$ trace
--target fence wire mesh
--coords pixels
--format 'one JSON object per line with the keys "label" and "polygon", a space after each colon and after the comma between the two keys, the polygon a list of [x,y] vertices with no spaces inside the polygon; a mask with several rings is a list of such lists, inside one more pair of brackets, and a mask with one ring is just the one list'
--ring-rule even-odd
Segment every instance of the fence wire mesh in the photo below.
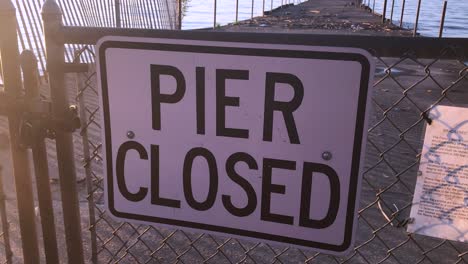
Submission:
{"label": "fence wire mesh", "polygon": [[372,92],[373,109],[371,113],[364,173],[355,249],[347,256],[340,258],[297,249],[292,247],[281,247],[200,233],[193,233],[175,229],[116,222],[108,217],[103,206],[103,170],[101,161],[100,114],[97,98],[96,72],[92,65],[90,72],[77,75],[79,85],[76,99],[84,110],[81,117],[85,122],[80,133],[84,150],[83,167],[86,172],[87,188],[90,213],[88,235],[97,240],[90,252],[99,262],[110,263],[291,263],[468,263],[468,244],[406,233],[406,226],[411,220],[409,216],[422,148],[422,135],[427,121],[427,113],[435,105],[468,106],[468,68],[466,58],[457,53],[458,60],[440,60],[456,50],[449,48],[440,51],[439,57],[431,59],[420,59],[407,52],[399,58],[382,58],[375,54],[377,65]]}
{"label": "fence wire mesh", "polygon": [[[372,91],[372,108],[368,130],[367,147],[358,219],[357,237],[354,250],[348,256],[336,257],[295,248],[258,243],[202,233],[194,233],[176,229],[117,222],[110,218],[104,207],[101,133],[97,78],[94,65],[90,65],[88,72],[67,74],[67,86],[70,97],[75,99],[80,111],[82,126],[80,132],[74,134],[75,152],[77,158],[78,182],[85,254],[88,262],[111,263],[331,263],[468,263],[468,244],[407,233],[406,225],[413,220],[409,217],[421,154],[424,129],[428,121],[427,113],[435,105],[468,106],[468,74],[467,57],[448,47],[440,51],[439,56],[431,59],[420,59],[409,53],[402,54],[400,58],[384,58],[373,52],[377,65]],[[7,200],[7,213],[0,209],[2,231],[0,235],[0,263],[7,263],[13,251],[13,262],[21,262],[21,247],[13,198]],[[94,56],[93,47],[83,47],[75,53],[75,61],[86,56]],[[52,142],[48,143],[49,160],[56,158]],[[449,55],[454,55],[457,60],[444,60]],[[5,230],[10,232],[10,238],[5,240]],[[4,226],[3,217],[7,218],[9,225]],[[61,207],[57,206],[55,210],[59,215]],[[0,208],[5,200],[0,199]],[[2,131],[6,129],[2,120]],[[6,197],[0,192],[0,198]]]}

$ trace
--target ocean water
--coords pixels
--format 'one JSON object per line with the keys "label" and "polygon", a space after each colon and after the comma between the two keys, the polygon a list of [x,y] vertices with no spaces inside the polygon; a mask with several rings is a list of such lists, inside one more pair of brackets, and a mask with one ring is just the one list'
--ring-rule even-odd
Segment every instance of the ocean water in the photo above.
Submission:
{"label": "ocean water", "polygon": [[[187,0],[185,15],[182,22],[183,29],[196,29],[213,27],[214,23],[214,6],[215,0]],[[304,1],[294,0],[296,1],[290,0],[238,0],[239,6],[238,11],[238,20],[244,20],[252,18],[252,4],[253,6],[253,17],[262,15],[263,8],[263,4],[265,1],[265,10],[267,11],[287,3],[293,3],[297,4]],[[236,0],[216,0],[217,4],[216,20],[216,24],[223,25],[234,22],[236,18]]]}
{"label": "ocean water", "polygon": [[[468,37],[468,0],[448,0],[447,10],[443,35],[445,37]],[[183,29],[192,29],[213,27],[214,9],[214,0],[188,0],[185,15],[183,19]],[[421,6],[420,17],[418,25],[418,32],[425,36],[438,36],[442,9],[444,0],[421,0]],[[236,0],[217,0],[217,24],[223,25],[235,21]],[[252,11],[252,1],[254,5],[254,16],[258,16],[262,14],[263,4],[263,0],[239,0],[239,20],[250,19]],[[403,26],[407,28],[414,28],[418,0],[406,0],[403,21]],[[400,23],[402,4],[404,0],[387,0],[387,8],[386,17],[390,18],[393,3],[393,21],[396,25]],[[383,8],[384,0],[363,0],[365,4],[369,4],[371,8],[375,5],[375,11],[382,14]],[[265,10],[269,10],[287,2],[286,0],[265,0]],[[293,3],[298,3],[303,1],[288,1]]]}
{"label": "ocean water", "polygon": [[[468,37],[468,0],[448,0],[443,36],[446,37]],[[420,18],[418,24],[418,32],[426,36],[438,36],[439,32],[444,0],[421,0]],[[414,28],[417,8],[418,4],[418,0],[406,0],[403,21],[403,26],[410,28]],[[394,23],[399,24],[403,0],[394,0],[394,12],[393,17]],[[375,8],[376,12],[381,13],[383,12],[384,0],[375,0]],[[393,0],[387,0],[387,8],[386,17],[390,19]],[[374,5],[373,0],[369,2],[371,7]]]}

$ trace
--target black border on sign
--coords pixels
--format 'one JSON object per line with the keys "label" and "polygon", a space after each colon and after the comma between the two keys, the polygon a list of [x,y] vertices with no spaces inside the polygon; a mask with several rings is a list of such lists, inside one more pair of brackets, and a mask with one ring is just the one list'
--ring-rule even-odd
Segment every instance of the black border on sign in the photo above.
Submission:
{"label": "black border on sign", "polygon": [[[105,150],[107,155],[107,176],[108,204],[110,212],[116,217],[121,218],[199,229],[235,235],[244,236],[320,249],[337,252],[344,252],[351,246],[355,216],[354,215],[357,198],[357,192],[363,135],[366,110],[370,68],[370,63],[364,55],[356,53],[291,50],[263,49],[259,48],[245,48],[210,46],[153,43],[107,40],[100,45],[98,53],[100,62],[101,84],[103,103],[103,112],[106,142]],[[219,54],[248,56],[294,58],[351,61],[359,62],[362,67],[355,129],[350,185],[348,195],[348,204],[346,213],[345,234],[343,243],[339,245],[330,244],[307,240],[240,229],[225,227],[193,222],[127,213],[117,211],[114,206],[113,178],[114,174],[111,140],[110,119],[106,59],[105,53],[108,48],[151,50],[178,52],[186,52],[210,54]]]}

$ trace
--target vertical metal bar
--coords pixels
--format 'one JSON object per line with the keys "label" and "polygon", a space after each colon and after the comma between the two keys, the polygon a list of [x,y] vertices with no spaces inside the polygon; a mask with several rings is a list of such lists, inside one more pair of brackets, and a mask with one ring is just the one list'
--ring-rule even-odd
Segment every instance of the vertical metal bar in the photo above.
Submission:
{"label": "vertical metal bar", "polygon": [[382,23],[386,23],[386,16],[387,4],[387,0],[384,0],[383,8],[382,17]]}
{"label": "vertical metal bar", "polygon": [[373,0],[373,4],[372,11],[375,15],[375,0]]}
{"label": "vertical metal bar", "polygon": [[263,17],[265,14],[265,0],[263,0],[262,14]]}
{"label": "vertical metal bar", "polygon": [[[23,34],[20,33],[19,35],[18,33],[19,41],[20,39],[21,49],[25,49],[26,48],[25,45],[23,37]],[[16,21],[16,28],[19,33],[20,31],[20,26],[18,21]]]}
{"label": "vertical metal bar", "polygon": [[[12,258],[13,254],[11,249],[9,231],[9,225],[7,217],[6,206],[6,196],[4,191],[3,182],[3,177],[2,168],[0,165],[0,216],[1,220],[3,237],[5,252],[6,263],[11,264],[12,262]],[[0,69],[1,71],[1,66]]]}
{"label": "vertical metal bar", "polygon": [[132,0],[130,3],[130,5],[132,9],[133,18],[135,22],[135,28],[139,28],[143,27],[141,25],[141,21],[139,19],[138,10],[136,5],[135,4],[135,0]]}
{"label": "vertical metal bar", "polygon": [[270,11],[274,10],[273,9],[273,0],[271,0],[271,4]]}
{"label": "vertical metal bar", "polygon": [[91,26],[91,24],[89,16],[84,13],[86,11],[86,7],[85,6],[84,1],[79,1],[79,6],[78,8],[76,4],[75,6],[75,2],[73,2],[74,8],[75,10],[79,10],[80,16],[81,14],[81,19],[83,24],[80,25],[83,26]]}
{"label": "vertical metal bar", "polygon": [[[62,4],[62,10],[64,10],[64,20],[66,24],[71,25],[76,25],[76,22],[74,18],[74,10],[69,6],[69,2],[68,1],[64,1]],[[67,45],[68,47],[66,50],[67,57],[68,61],[72,61],[72,55],[70,51],[70,49],[72,46],[75,50],[79,47],[75,44],[71,45]]]}
{"label": "vertical metal bar", "polygon": [[128,0],[129,9],[131,13],[130,13],[132,17],[132,21],[134,24],[133,28],[138,28],[140,27],[139,20],[137,18],[137,13],[135,9],[135,4],[134,6],[133,0],[129,1]]}
{"label": "vertical metal bar", "polygon": [[214,30],[216,27],[216,22],[217,6],[217,0],[214,0],[214,13],[213,26]]}
{"label": "vertical metal bar", "polygon": [[125,19],[125,27],[127,28],[132,26],[130,26],[130,22],[128,7],[127,2],[126,0],[122,0],[124,1],[122,6],[124,7],[123,11]]}
{"label": "vertical metal bar", "polygon": [[142,28],[148,28],[148,24],[147,17],[144,11],[143,6],[141,3],[141,0],[137,0],[136,4],[137,6],[138,14],[138,18],[142,26]]}
{"label": "vertical metal bar", "polygon": [[444,25],[445,21],[446,12],[447,8],[447,1],[444,1],[444,2],[441,18],[439,33],[439,38],[441,38],[443,34]]}
{"label": "vertical metal bar", "polygon": [[109,19],[109,26],[112,27],[117,27],[116,20],[115,7],[116,6],[112,4],[115,2],[111,1],[106,1],[105,4],[108,11]]}
{"label": "vertical metal bar", "polygon": [[[147,22],[147,26],[149,29],[153,29],[153,22],[150,9],[149,9],[148,5],[149,5],[147,0],[143,0],[142,3],[143,13],[144,11]],[[176,16],[178,11],[179,10],[176,10]],[[178,6],[175,7],[178,8]]]}
{"label": "vertical metal bar", "polygon": [[120,4],[120,0],[114,0],[115,13],[116,25],[117,28],[121,28],[121,15]]}
{"label": "vertical metal bar", "polygon": [[[98,256],[97,248],[96,225],[95,206],[93,193],[94,191],[93,184],[91,163],[92,161],[90,149],[90,143],[88,137],[88,126],[87,122],[88,120],[86,108],[85,97],[85,85],[81,73],[76,73],[77,93],[78,94],[77,98],[79,106],[79,114],[82,121],[81,124],[81,130],[83,150],[84,164],[86,179],[86,183],[88,196],[87,198],[88,202],[89,220],[89,227],[91,242],[91,263],[98,263],[97,254]],[[80,62],[79,52],[75,53],[76,62]]]}
{"label": "vertical metal bar", "polygon": [[254,0],[252,0],[251,14],[251,19],[253,19],[254,7]]}
{"label": "vertical metal bar", "polygon": [[151,11],[150,11],[152,15],[154,20],[155,20],[155,28],[157,28],[161,29],[162,27],[161,21],[157,7],[154,3],[154,1],[150,0],[149,3],[150,6],[149,7]]}
{"label": "vertical metal bar", "polygon": [[178,29],[181,30],[182,28],[182,19],[183,13],[182,0],[177,0],[178,2]]}
{"label": "vertical metal bar", "polygon": [[87,0],[89,7],[89,9],[92,15],[92,17],[94,21],[95,25],[93,26],[98,27],[100,26],[99,16],[98,12],[97,12],[93,2],[91,1],[93,0]]}
{"label": "vertical metal bar", "polygon": [[94,8],[93,8],[96,13],[96,18],[98,22],[98,26],[101,27],[103,26],[102,20],[102,16],[101,14],[102,10],[99,7],[99,2],[101,1],[97,0],[91,0],[91,1],[93,4]]}
{"label": "vertical metal bar", "polygon": [[[3,75],[2,64],[1,55],[1,51],[0,54],[0,85],[3,86]],[[1,42],[1,38],[0,40]]]}
{"label": "vertical metal bar", "polygon": [[154,8],[154,13],[155,13],[158,20],[159,25],[159,29],[164,29],[163,17],[160,11],[161,9],[159,1],[155,1],[155,4],[154,1],[151,1],[152,4]]}
{"label": "vertical metal bar", "polygon": [[236,17],[235,21],[238,22],[238,18],[239,4],[239,0],[236,0]]}
{"label": "vertical metal bar", "polygon": [[166,8],[168,15],[169,22],[170,28],[170,29],[174,29],[174,25],[172,21],[172,17],[169,12],[170,12],[169,7],[168,0],[164,1],[166,2]]}
{"label": "vertical metal bar", "polygon": [[110,22],[111,20],[109,16],[108,15],[108,10],[105,5],[105,4],[107,1],[98,0],[100,1],[97,1],[98,5],[97,3],[98,9],[102,10],[101,11],[102,25],[104,27],[108,27],[110,26]]}
{"label": "vertical metal bar", "polygon": [[164,28],[166,29],[170,27],[168,24],[168,21],[167,16],[165,12],[163,12],[163,9],[161,1],[156,1],[156,2],[158,6],[158,10],[159,12],[157,13],[160,13],[161,23],[164,24]]}
{"label": "vertical metal bar", "polygon": [[[83,250],[81,234],[81,223],[78,199],[72,135],[70,132],[62,131],[56,131],[56,145],[60,184],[67,250],[68,260],[74,263],[84,263]],[[69,114],[69,108],[67,94],[65,83],[65,75],[63,71],[64,59],[64,45],[54,37],[62,26],[62,14],[60,8],[54,0],[46,0],[42,10],[47,57],[47,66],[49,70],[49,78],[53,115],[59,119],[66,119]]]}
{"label": "vertical metal bar", "polygon": [[89,2],[87,0],[83,0],[79,2],[82,4],[84,11],[86,14],[86,18],[89,22],[88,21],[88,26],[93,26],[97,27],[97,24],[95,20],[94,16],[90,10],[92,10],[92,9]]}
{"label": "vertical metal bar", "polygon": [[413,37],[415,37],[417,34],[418,25],[420,12],[421,4],[422,0],[419,0],[418,3],[416,15],[415,22],[415,24],[413,33]]}
{"label": "vertical metal bar", "polygon": [[[151,29],[152,28],[151,24],[151,20],[149,14],[149,13],[146,8],[146,3],[145,5],[146,0],[139,0],[140,5],[142,14],[144,19],[145,24],[145,28],[147,29]],[[175,15],[177,18],[176,20],[178,24],[177,10],[175,10]],[[178,30],[178,26],[177,24],[177,28]],[[178,6],[175,7],[178,8]]]}
{"label": "vertical metal bar", "polygon": [[[65,49],[65,53],[66,61],[72,61],[72,54],[71,56],[70,51],[69,49],[70,45],[66,45]],[[66,23],[65,24],[69,25],[70,24],[68,20],[69,20],[68,15],[66,13],[66,9],[67,11],[66,7],[62,8],[63,7],[59,6],[60,8],[60,10],[64,10],[65,12],[64,16],[63,17],[64,19],[62,20]]]}
{"label": "vertical metal bar", "polygon": [[139,28],[145,28],[145,22],[143,18],[140,6],[138,0],[134,0],[134,7],[136,14],[137,20],[139,23]]}
{"label": "vertical metal bar", "polygon": [[161,12],[161,16],[163,20],[164,24],[165,22],[166,29],[170,29],[171,27],[170,23],[169,22],[169,16],[168,18],[169,11],[167,9],[167,3],[165,4],[164,2],[157,0],[159,1],[155,1],[159,4],[159,11]]}
{"label": "vertical metal bar", "polygon": [[[8,117],[11,150],[16,190],[22,194],[17,196],[18,212],[23,251],[24,263],[39,263],[39,253],[36,229],[33,194],[33,191],[29,167],[29,162],[27,152],[19,143],[19,130],[21,123],[21,113],[13,113]],[[3,72],[3,77],[5,92],[14,98],[19,97],[22,92],[21,74],[20,68],[17,30],[16,23],[15,9],[10,0],[0,0],[0,33],[0,52],[2,60]]]}
{"label": "vertical metal bar", "polygon": [[103,15],[105,19],[104,20],[106,27],[112,27],[112,25],[114,21],[110,15],[110,8],[109,1],[100,1],[102,5],[101,6],[103,9]]}
{"label": "vertical metal bar", "polygon": [[88,22],[88,25],[86,25],[91,27],[95,25],[95,24],[94,20],[90,12],[90,9],[88,1],[84,0],[80,0],[82,1],[79,1],[83,9],[83,13],[85,14],[85,18]]}
{"label": "vertical metal bar", "polygon": [[165,30],[166,29],[170,27],[170,25],[168,25],[168,21],[167,16],[165,12],[163,12],[163,9],[161,1],[156,1],[157,5],[158,5],[158,9],[160,16],[161,22],[164,26]]}
{"label": "vertical metal bar", "polygon": [[[40,10],[40,4],[36,1],[32,1],[32,4],[31,11],[34,16],[34,20],[37,25],[37,30],[35,31],[39,32],[38,35],[42,36],[42,20],[40,19],[40,15],[38,11]],[[44,41],[39,41],[40,47],[40,52],[38,52],[39,58],[41,63],[41,67],[43,67],[43,73],[46,78],[46,76],[47,70],[45,64],[45,48],[43,42]]]}
{"label": "vertical metal bar", "polygon": [[[18,27],[19,32],[21,28],[23,29],[25,34],[24,34],[27,41],[28,47],[24,46],[24,43],[23,45],[23,49],[27,49],[28,48],[32,49],[33,48],[31,43],[30,36],[25,19],[22,12],[20,4],[18,0],[16,0],[17,7],[19,8],[19,14],[22,27]],[[19,35],[22,36],[22,34]]]}
{"label": "vertical metal bar", "polygon": [[[33,39],[35,46],[34,50],[39,54],[40,54],[41,50],[41,46],[43,49],[41,38],[40,39],[41,32],[39,28],[37,25],[37,21],[34,16],[34,13],[38,13],[31,8],[31,4],[29,1],[25,1],[25,6],[26,4],[25,9],[27,16],[29,19],[30,26]],[[41,68],[45,73],[45,66],[42,59],[41,61],[40,59]]]}
{"label": "vertical metal bar", "polygon": [[151,29],[155,28],[153,26],[153,20],[151,19],[150,10],[148,7],[148,1],[144,0],[142,2],[142,4],[145,14],[146,19],[147,18],[148,27]]}
{"label": "vertical metal bar", "polygon": [[131,28],[137,28],[138,24],[136,23],[135,14],[132,2],[129,0],[126,1],[126,6],[128,11],[129,17],[130,18],[129,23],[131,26]]}
{"label": "vertical metal bar", "polygon": [[390,23],[393,23],[393,19],[394,9],[395,0],[392,0],[392,6],[391,10]]}
{"label": "vertical metal bar", "polygon": [[406,0],[403,0],[401,13],[400,24],[400,28],[404,27],[403,26],[403,21],[405,8],[405,4]]}
{"label": "vertical metal bar", "polygon": [[[46,147],[43,136],[40,130],[40,125],[36,120],[32,126],[34,130],[32,142],[32,150],[38,197],[44,246],[46,262],[49,263],[59,263],[57,241],[55,227],[54,213],[51,194],[48,166]],[[21,66],[23,71],[23,75],[26,99],[32,103],[35,101],[40,100],[40,96],[38,84],[37,67],[37,61],[34,53],[28,50],[24,50],[21,55]]]}
{"label": "vertical metal bar", "polygon": [[102,3],[104,1],[99,0],[95,0],[96,6],[97,11],[98,9],[98,17],[100,22],[100,26],[102,27],[106,27],[107,23],[106,22],[107,18],[105,14],[105,8],[103,8]]}

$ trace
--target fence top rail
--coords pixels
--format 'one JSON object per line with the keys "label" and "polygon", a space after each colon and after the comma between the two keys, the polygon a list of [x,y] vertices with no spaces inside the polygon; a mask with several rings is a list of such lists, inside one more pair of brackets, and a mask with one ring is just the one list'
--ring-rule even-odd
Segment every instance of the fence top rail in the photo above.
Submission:
{"label": "fence top rail", "polygon": [[164,38],[219,41],[238,42],[303,45],[320,46],[347,47],[363,48],[369,50],[382,57],[400,57],[405,55],[409,52],[418,58],[460,59],[463,60],[468,59],[468,38],[440,38],[418,37],[379,36],[357,35],[306,34],[286,33],[265,33],[205,31],[203,30],[191,31],[169,30],[139,29],[111,28],[76,27],[62,26],[57,35],[57,41],[69,44],[84,44],[95,45],[100,38],[107,36],[141,37],[150,38]]}

